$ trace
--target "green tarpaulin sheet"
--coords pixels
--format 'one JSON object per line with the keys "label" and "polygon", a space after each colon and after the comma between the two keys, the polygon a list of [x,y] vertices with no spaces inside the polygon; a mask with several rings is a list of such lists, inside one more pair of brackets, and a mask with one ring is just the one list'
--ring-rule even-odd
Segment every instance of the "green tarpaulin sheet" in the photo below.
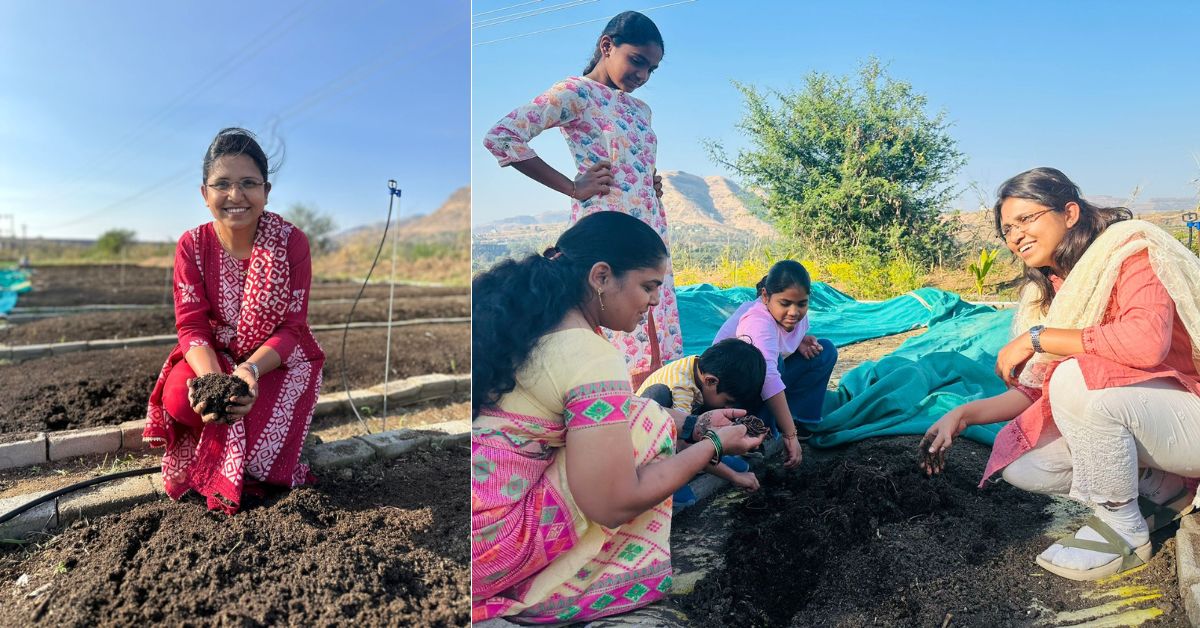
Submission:
{"label": "green tarpaulin sheet", "polygon": [[[966,303],[957,294],[926,287],[902,296],[876,303],[862,303],[824,284],[814,283],[810,301],[810,319],[814,335],[829,339],[839,347],[928,325],[929,331],[906,341],[895,351],[876,362],[865,362],[842,377],[837,391],[827,394],[823,418],[810,444],[820,447],[831,447],[874,436],[921,434],[947,410],[967,401],[1004,392],[1005,385],[994,373],[995,356],[1008,339],[1012,312]],[[752,288],[718,289],[708,285],[680,287],[678,297],[686,355],[699,354],[709,345],[719,328],[738,305],[755,296]],[[990,445],[1003,423],[969,428],[963,436]]]}

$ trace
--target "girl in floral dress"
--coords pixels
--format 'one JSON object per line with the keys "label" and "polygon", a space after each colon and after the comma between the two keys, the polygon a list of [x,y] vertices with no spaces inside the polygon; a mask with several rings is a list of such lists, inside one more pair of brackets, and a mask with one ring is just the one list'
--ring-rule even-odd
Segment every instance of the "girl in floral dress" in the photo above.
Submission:
{"label": "girl in floral dress", "polygon": [[[652,227],[669,247],[665,210],[660,201],[662,186],[655,167],[657,139],[651,127],[651,108],[630,94],[648,81],[664,55],[663,39],[651,19],[631,10],[613,17],[598,39],[592,59],[582,76],[564,79],[526,105],[511,111],[488,132],[483,143],[503,167],[510,165],[527,176],[572,198],[571,226],[586,215],[600,211],[617,211],[634,216]],[[611,342],[623,353],[635,387],[666,361],[682,357],[682,341],[672,272],[668,265],[660,303],[632,333],[606,332]],[[553,126],[560,128],[573,154],[577,171],[572,178],[553,169],[529,147],[529,140]]]}

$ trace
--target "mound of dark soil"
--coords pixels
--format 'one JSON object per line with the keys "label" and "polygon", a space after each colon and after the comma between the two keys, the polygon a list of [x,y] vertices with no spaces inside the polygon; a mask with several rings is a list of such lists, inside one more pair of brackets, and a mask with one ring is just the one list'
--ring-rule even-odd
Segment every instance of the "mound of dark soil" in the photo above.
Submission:
{"label": "mound of dark soil", "polygon": [[[317,487],[278,491],[234,516],[208,513],[198,500],[160,501],[90,521],[80,521],[40,548],[0,547],[0,580],[5,603],[0,605],[0,626],[40,624],[68,626],[124,625],[303,626],[352,625],[375,626],[459,626],[469,624],[469,519],[465,446],[446,451],[419,451],[387,464],[356,470],[348,477],[323,478]],[[14,584],[26,573],[26,584]]]}
{"label": "mound of dark soil", "polygon": [[[111,425],[144,418],[150,393],[170,348],[163,346],[93,351],[40,358],[16,364],[0,364],[0,433],[74,429]],[[470,368],[469,324],[418,325],[395,328],[391,332],[389,381],[430,373],[468,373]],[[383,382],[386,329],[356,329],[350,331],[346,348],[347,378],[352,389],[374,386]],[[323,371],[322,394],[343,390],[341,332],[319,332],[316,336],[327,356]]]}
{"label": "mound of dark soil", "polygon": [[[761,490],[734,507],[730,520],[736,525],[724,550],[724,566],[709,575],[678,602],[695,625],[758,626],[941,626],[950,613],[952,626],[1025,626],[1053,618],[1055,612],[1083,607],[1080,595],[1092,585],[1064,580],[1042,571],[1032,561],[1051,541],[1043,532],[1050,520],[1048,497],[1027,493],[1000,482],[981,490],[976,488],[989,449],[961,439],[949,452],[946,473],[930,478],[917,468],[916,436],[866,440],[835,451],[810,451],[798,472],[785,473],[776,464],[765,470]],[[1150,568],[1132,577],[1165,593],[1156,604],[1168,612],[1161,618],[1169,625],[1187,625],[1174,582],[1173,550],[1160,549]]]}
{"label": "mound of dark soil", "polygon": [[197,378],[192,383],[192,391],[196,401],[203,410],[203,414],[211,413],[216,415],[214,420],[227,424],[232,423],[234,416],[227,412],[231,397],[249,397],[250,391],[248,384],[240,378],[222,373],[211,373]]}

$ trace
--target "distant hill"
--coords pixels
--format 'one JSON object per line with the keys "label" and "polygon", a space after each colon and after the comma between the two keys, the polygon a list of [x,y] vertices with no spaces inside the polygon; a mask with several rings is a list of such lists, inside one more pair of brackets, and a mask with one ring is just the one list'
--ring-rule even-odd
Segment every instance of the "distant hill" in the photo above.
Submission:
{"label": "distant hill", "polygon": [[[717,176],[702,177],[681,171],[663,171],[664,205],[673,242],[685,238],[690,243],[713,243],[746,242],[777,237],[775,229],[750,209],[751,196],[728,178]],[[493,222],[475,226],[473,234],[477,241],[488,243],[541,237],[562,232],[569,217],[569,210],[548,210],[536,215],[520,215]]]}
{"label": "distant hill", "polygon": [[[403,241],[421,242],[426,241],[440,242],[464,239],[470,234],[471,196],[469,185],[454,191],[439,208],[428,214],[402,219],[391,228],[397,229]],[[380,236],[385,223],[381,221],[345,230],[335,235],[334,240],[340,245],[357,241],[365,237],[377,241]]]}

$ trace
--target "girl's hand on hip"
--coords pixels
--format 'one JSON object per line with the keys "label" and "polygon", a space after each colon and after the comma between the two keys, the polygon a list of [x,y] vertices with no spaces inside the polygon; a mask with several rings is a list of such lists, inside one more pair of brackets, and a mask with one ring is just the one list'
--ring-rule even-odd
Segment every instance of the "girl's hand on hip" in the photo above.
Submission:
{"label": "girl's hand on hip", "polygon": [[1033,356],[1034,352],[1028,333],[1023,333],[1012,340],[1003,347],[998,354],[996,364],[996,374],[1010,386],[1018,385],[1019,368]]}
{"label": "girl's hand on hip", "polygon": [[593,197],[607,194],[613,182],[613,177],[610,162],[598,162],[576,177],[572,197],[578,200],[583,201]]}
{"label": "girl's hand on hip", "polygon": [[663,195],[663,180],[661,176],[657,174],[656,168],[653,175],[653,185],[655,192],[656,197],[661,199]]}

